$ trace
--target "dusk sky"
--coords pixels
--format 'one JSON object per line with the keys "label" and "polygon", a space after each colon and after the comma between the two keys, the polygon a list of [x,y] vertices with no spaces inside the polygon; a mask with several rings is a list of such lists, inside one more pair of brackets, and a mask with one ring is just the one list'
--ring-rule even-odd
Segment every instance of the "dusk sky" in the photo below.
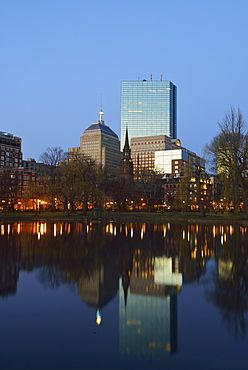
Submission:
{"label": "dusk sky", "polygon": [[218,131],[217,123],[231,107],[240,108],[248,124],[247,86],[248,82],[248,0],[157,0],[151,1],[141,0],[112,1],[57,0],[0,0],[0,71],[1,75],[0,88],[0,131],[10,132],[22,138],[23,159],[32,158],[38,160],[40,155],[46,148],[59,146],[66,150],[70,147],[79,146],[79,139],[85,129],[92,123],[98,121],[102,95],[102,107],[106,124],[120,136],[120,81],[125,80],[149,79],[152,72],[153,80],[159,80],[161,74],[164,80],[171,80],[178,88],[178,137],[184,147],[201,155],[202,149]]}

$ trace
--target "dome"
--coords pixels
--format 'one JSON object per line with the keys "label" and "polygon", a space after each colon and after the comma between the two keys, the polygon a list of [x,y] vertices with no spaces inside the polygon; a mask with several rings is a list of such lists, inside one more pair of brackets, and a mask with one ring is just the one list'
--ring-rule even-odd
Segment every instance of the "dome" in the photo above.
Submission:
{"label": "dome", "polygon": [[118,139],[118,137],[108,126],[103,123],[97,122],[99,123],[94,123],[89,126],[84,132],[86,133],[95,130],[100,131],[101,133],[109,135]]}

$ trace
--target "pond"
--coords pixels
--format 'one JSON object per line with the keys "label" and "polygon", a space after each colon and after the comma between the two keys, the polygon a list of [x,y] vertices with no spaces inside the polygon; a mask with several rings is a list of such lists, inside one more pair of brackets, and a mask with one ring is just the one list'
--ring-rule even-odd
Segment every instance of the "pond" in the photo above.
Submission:
{"label": "pond", "polygon": [[1,324],[0,339],[0,369],[152,369],[246,369],[248,364],[247,339],[248,286],[248,231],[247,227],[180,223],[149,224],[143,223],[74,223],[58,222],[6,223],[0,224],[0,320]]}

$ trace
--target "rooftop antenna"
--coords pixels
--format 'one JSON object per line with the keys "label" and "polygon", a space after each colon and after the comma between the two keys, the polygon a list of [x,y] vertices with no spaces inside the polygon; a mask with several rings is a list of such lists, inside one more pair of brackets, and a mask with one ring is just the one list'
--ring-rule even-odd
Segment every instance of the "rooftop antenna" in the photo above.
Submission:
{"label": "rooftop antenna", "polygon": [[101,107],[100,112],[99,123],[105,124],[104,123],[103,116],[104,114],[102,110],[102,92],[101,94]]}
{"label": "rooftop antenna", "polygon": [[160,81],[162,81],[162,73],[160,76]]}
{"label": "rooftop antenna", "polygon": [[150,74],[150,79],[152,82],[152,74]]}

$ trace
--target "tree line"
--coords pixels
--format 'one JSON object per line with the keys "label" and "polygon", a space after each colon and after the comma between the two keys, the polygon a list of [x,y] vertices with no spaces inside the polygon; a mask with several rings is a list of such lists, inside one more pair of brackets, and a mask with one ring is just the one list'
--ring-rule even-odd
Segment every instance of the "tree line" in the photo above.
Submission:
{"label": "tree line", "polygon": [[[41,199],[46,198],[51,211],[58,209],[58,205],[69,213],[74,212],[80,207],[85,215],[89,202],[96,207],[101,208],[108,197],[116,203],[117,210],[128,210],[135,204],[137,209],[142,209],[142,203],[146,205],[146,210],[154,210],[154,206],[164,203],[163,187],[169,179],[162,179],[162,175],[153,171],[142,171],[142,175],[139,181],[139,185],[130,189],[122,189],[118,176],[98,166],[93,159],[82,154],[75,154],[71,157],[59,147],[49,148],[38,158],[44,164],[46,169],[42,178],[32,184],[23,192],[20,188],[20,173],[7,168],[2,170],[0,178],[0,195],[3,209],[14,210],[19,203],[21,196],[22,202],[33,202],[33,209],[37,211],[42,210]],[[219,191],[215,195],[211,189],[204,188],[203,179],[210,178],[199,164],[194,162],[185,164],[183,172],[179,178],[174,179],[176,185],[176,191],[168,192],[167,200],[171,205],[171,209],[186,211],[193,205],[197,205],[197,209],[204,216],[206,209],[211,209],[211,201],[222,202],[224,209],[231,210],[236,214],[242,209],[248,218],[248,134],[242,112],[231,107],[225,114],[222,121],[218,122],[219,133],[204,147],[205,156],[209,169],[218,184],[222,184]],[[190,182],[193,176],[195,183]]]}

